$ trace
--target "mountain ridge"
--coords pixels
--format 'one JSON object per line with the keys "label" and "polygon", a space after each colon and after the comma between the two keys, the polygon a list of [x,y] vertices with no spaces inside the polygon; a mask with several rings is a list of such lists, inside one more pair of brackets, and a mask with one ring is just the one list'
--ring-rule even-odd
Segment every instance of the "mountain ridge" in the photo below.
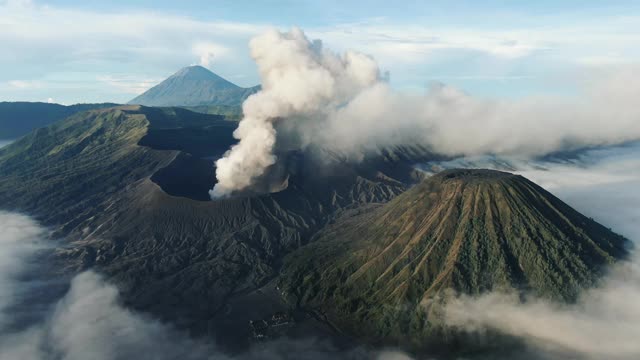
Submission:
{"label": "mountain ridge", "polygon": [[79,112],[86,111],[92,109],[112,107],[119,105],[112,103],[88,104],[60,105],[62,104],[39,102],[0,102],[0,139],[15,139],[24,135],[35,129],[47,126]]}

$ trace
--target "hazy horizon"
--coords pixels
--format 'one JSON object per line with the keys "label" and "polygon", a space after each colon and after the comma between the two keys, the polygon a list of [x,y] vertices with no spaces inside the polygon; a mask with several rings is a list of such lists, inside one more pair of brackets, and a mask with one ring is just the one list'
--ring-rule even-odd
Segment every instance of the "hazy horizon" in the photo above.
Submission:
{"label": "hazy horizon", "polygon": [[286,32],[293,26],[303,27],[311,39],[322,39],[327,46],[338,51],[356,49],[375,58],[383,70],[390,73],[391,85],[398,90],[421,94],[431,82],[443,82],[481,97],[516,98],[546,94],[572,96],[581,85],[613,69],[626,66],[640,60],[640,53],[634,45],[640,40],[640,4],[624,1],[611,1],[511,3],[492,1],[488,4],[469,1],[450,2],[440,1],[417,2],[407,7],[393,7],[381,1],[367,2],[330,3],[317,1],[252,3],[248,12],[246,3],[222,1],[211,4],[200,1],[184,1],[178,6],[169,2],[127,1],[78,3],[64,0],[1,0],[0,5],[0,22],[5,26],[0,41],[9,56],[0,57],[0,70],[0,99],[14,101],[50,101],[63,104],[108,102],[125,103],[186,65],[201,64],[240,86],[248,87],[259,83],[258,71],[251,59],[247,45],[249,39],[272,27]]}

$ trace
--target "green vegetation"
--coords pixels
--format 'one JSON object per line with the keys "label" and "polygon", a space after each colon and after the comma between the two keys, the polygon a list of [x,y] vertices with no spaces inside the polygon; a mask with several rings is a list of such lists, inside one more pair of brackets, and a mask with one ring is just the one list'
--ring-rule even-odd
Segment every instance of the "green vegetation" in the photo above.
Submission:
{"label": "green vegetation", "polygon": [[62,223],[89,210],[99,202],[129,183],[150,175],[169,160],[171,156],[152,152],[135,144],[146,134],[148,119],[136,109],[122,107],[105,110],[95,110],[74,115],[64,121],[37,130],[8,146],[0,150],[0,196],[4,208],[19,210],[40,215],[47,223]]}
{"label": "green vegetation", "polygon": [[347,214],[321,232],[313,243],[286,257],[280,285],[290,302],[325,314],[329,320],[344,330],[376,342],[406,343],[415,348],[423,347],[433,341],[456,341],[457,336],[439,325],[438,311],[451,290],[461,293],[477,294],[493,290],[523,291],[544,297],[567,301],[574,300],[579,290],[595,284],[605,265],[625,256],[625,239],[577,212],[538,186],[519,176],[489,170],[455,170],[443,172],[425,181],[383,206]]}

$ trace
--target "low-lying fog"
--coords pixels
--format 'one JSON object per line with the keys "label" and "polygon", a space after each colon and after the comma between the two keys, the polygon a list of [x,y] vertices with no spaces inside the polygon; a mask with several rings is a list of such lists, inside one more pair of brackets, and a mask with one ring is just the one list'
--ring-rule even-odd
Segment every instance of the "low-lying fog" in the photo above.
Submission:
{"label": "low-lying fog", "polygon": [[12,140],[4,140],[0,139],[0,148],[2,148],[8,145],[14,141]]}
{"label": "low-lying fog", "polygon": [[[79,359],[231,359],[217,351],[215,344],[190,338],[183,333],[146,315],[123,308],[118,301],[118,290],[92,271],[77,275],[63,291],[44,291],[43,280],[37,276],[40,262],[33,260],[49,249],[48,232],[27,216],[0,211],[0,346],[0,359]],[[534,299],[522,304],[506,294],[488,294],[479,298],[461,297],[447,308],[448,321],[469,331],[483,331],[490,327],[523,338],[532,346],[533,357],[545,359],[640,359],[640,260],[635,255],[632,260],[613,269],[600,288],[586,292],[576,305],[562,305]],[[476,167],[506,169],[517,172],[538,183],[580,211],[633,240],[640,238],[640,143],[583,152],[571,160],[552,159],[531,161],[485,157],[426,164],[422,168]],[[336,350],[329,344],[312,340],[292,342],[285,339],[261,345],[234,359],[410,359],[406,355],[396,352],[369,352],[364,349],[355,349],[346,353]],[[48,283],[50,287],[60,289],[60,284]],[[50,302],[36,297],[50,297]]]}

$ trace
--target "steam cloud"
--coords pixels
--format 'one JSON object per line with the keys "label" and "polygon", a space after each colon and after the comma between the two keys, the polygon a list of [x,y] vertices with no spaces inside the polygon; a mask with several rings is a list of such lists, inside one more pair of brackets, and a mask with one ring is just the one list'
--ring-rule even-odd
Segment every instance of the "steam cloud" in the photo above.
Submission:
{"label": "steam cloud", "polygon": [[218,182],[210,193],[212,197],[225,196],[236,190],[241,190],[247,187],[269,167],[275,163],[276,158],[273,151],[276,140],[275,122],[285,118],[324,118],[330,110],[350,101],[361,91],[379,80],[379,70],[376,64],[370,57],[354,52],[337,55],[323,48],[321,42],[308,40],[300,29],[295,28],[291,32],[283,33],[273,30],[255,38],[250,43],[251,54],[258,66],[262,82],[262,91],[248,98],[243,105],[244,117],[233,135],[241,141],[236,145],[222,158],[216,162],[216,175]]}
{"label": "steam cloud", "polygon": [[205,67],[209,67],[212,63],[214,59],[218,57],[224,56],[230,51],[225,47],[216,43],[206,42],[195,43],[192,50],[194,54],[199,58],[199,65]]}
{"label": "steam cloud", "polygon": [[[448,324],[479,333],[489,328],[522,338],[541,353],[541,358],[562,359],[609,359],[628,360],[640,358],[640,254],[635,252],[630,261],[622,263],[613,268],[600,287],[584,292],[577,304],[569,305],[556,303],[539,299],[529,299],[524,303],[511,294],[493,293],[477,297],[463,296],[450,303],[446,310]],[[508,165],[529,178],[542,184],[574,207],[635,241],[640,240],[640,194],[637,190],[640,186],[640,144],[586,152],[576,160],[568,162],[531,162],[508,161]],[[477,158],[447,162],[444,167],[457,166],[462,162],[471,167],[496,167],[493,159]]]}
{"label": "steam cloud", "polygon": [[358,158],[365,152],[378,147],[412,144],[424,145],[439,153],[449,155],[467,155],[494,154],[527,157],[580,146],[615,144],[640,138],[640,109],[636,105],[640,92],[640,82],[629,80],[640,78],[640,69],[632,66],[607,75],[606,79],[585,85],[585,91],[578,99],[541,97],[518,100],[488,100],[475,98],[447,85],[434,86],[424,95],[411,95],[395,92],[382,79],[377,65],[373,59],[355,52],[337,55],[322,47],[321,41],[309,41],[299,28],[286,33],[273,30],[252,40],[249,47],[261,73],[263,90],[246,100],[243,106],[245,116],[234,135],[241,141],[216,163],[216,175],[218,182],[210,193],[213,199],[249,187],[276,161],[277,132],[280,127],[292,130],[299,137],[300,147],[314,144]]}

